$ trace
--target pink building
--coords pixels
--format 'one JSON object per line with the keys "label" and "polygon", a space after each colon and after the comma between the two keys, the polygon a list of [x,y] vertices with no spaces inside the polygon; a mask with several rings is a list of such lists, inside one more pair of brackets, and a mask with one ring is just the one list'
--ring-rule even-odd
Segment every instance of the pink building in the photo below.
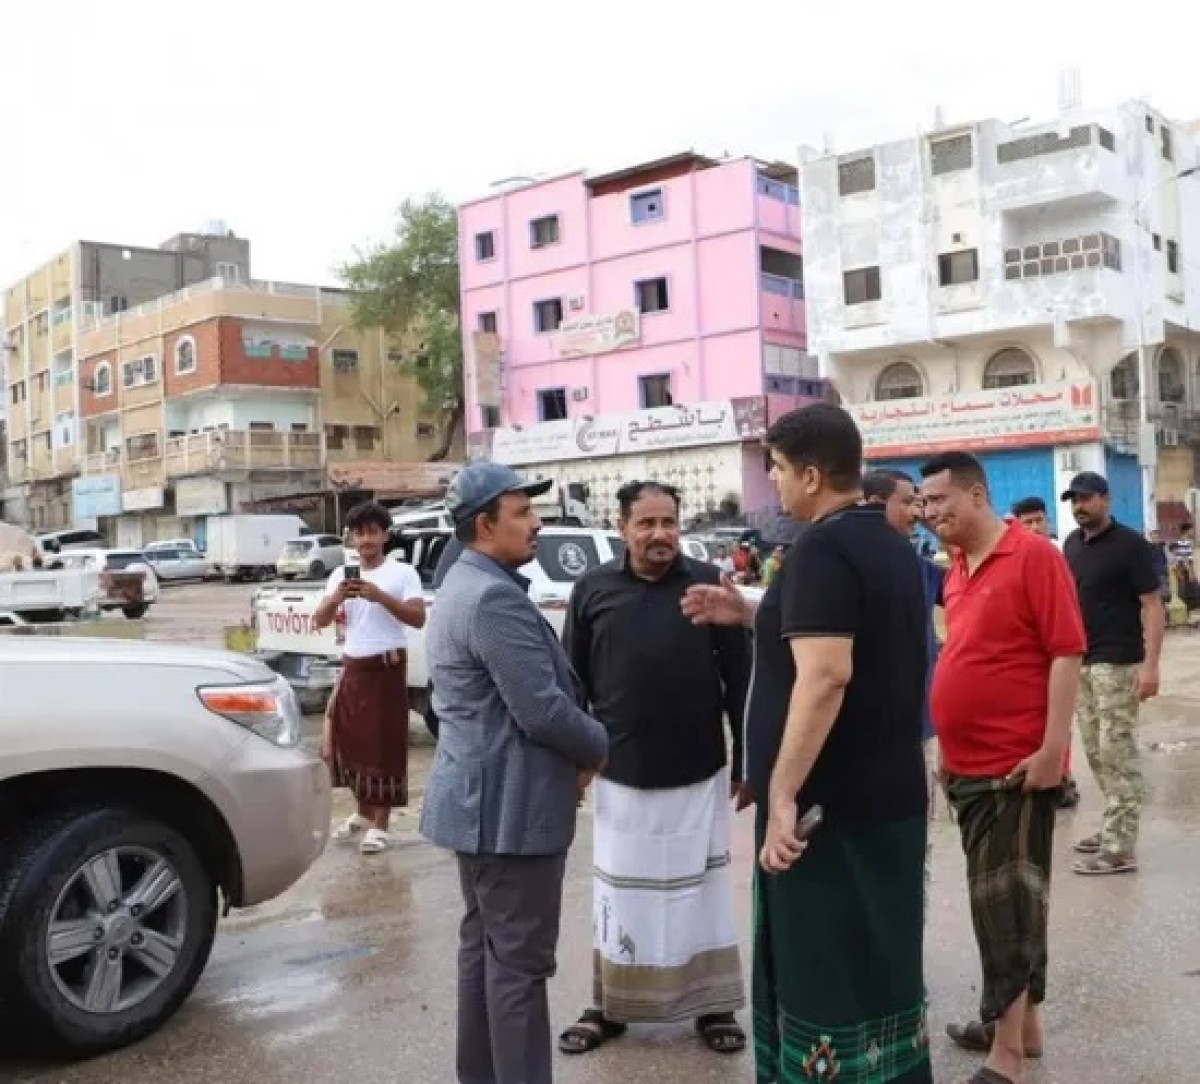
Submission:
{"label": "pink building", "polygon": [[592,508],[604,518],[612,512],[611,495],[621,480],[642,475],[682,484],[690,516],[732,500],[747,512],[773,504],[758,440],[770,418],[819,394],[815,362],[806,353],[798,190],[795,168],[746,158],[719,161],[688,153],[601,176],[577,173],[525,185],[463,206],[459,212],[469,439],[476,452],[590,487]]}

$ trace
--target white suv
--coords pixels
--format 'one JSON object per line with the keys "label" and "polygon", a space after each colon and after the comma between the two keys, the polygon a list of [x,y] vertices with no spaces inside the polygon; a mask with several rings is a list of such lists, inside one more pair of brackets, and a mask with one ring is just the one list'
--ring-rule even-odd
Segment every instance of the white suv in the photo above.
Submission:
{"label": "white suv", "polygon": [[329,770],[301,748],[301,715],[290,687],[262,664],[232,653],[138,641],[0,637],[0,1008],[0,1050],[57,1057],[91,1055],[144,1038],[169,1018],[189,996],[207,962],[222,907],[254,906],[284,892],[313,864],[326,846],[331,814]]}

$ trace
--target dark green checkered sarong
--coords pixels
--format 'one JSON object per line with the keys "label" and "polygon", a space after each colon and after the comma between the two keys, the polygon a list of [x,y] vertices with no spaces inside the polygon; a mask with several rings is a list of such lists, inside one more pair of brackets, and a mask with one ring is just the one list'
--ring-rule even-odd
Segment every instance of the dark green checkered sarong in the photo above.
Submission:
{"label": "dark green checkered sarong", "polygon": [[[830,819],[815,832],[803,857],[784,875],[770,875],[758,870],[755,879],[754,1036],[758,1084],[932,1084],[923,981],[923,924],[926,818],[846,826]],[[765,813],[759,805],[755,839],[759,850],[765,835]]]}

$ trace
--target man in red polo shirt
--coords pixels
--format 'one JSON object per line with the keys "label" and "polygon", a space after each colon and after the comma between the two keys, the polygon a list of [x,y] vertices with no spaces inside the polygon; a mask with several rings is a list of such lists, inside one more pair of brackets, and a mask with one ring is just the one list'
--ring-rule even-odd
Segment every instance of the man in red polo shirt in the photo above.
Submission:
{"label": "man in red polo shirt", "polygon": [[988,1050],[987,1062],[971,1084],[1022,1082],[1025,1057],[1040,1055],[1043,1041],[1039,1007],[1046,995],[1048,902],[1053,829],[1086,641],[1074,580],[1062,554],[1048,541],[1017,523],[1005,524],[991,507],[986,476],[979,461],[965,452],[949,452],[932,459],[921,469],[926,515],[942,542],[957,550],[943,590],[948,635],[934,677],[931,705],[948,793],[961,828],[973,920],[983,968],[980,1022],[947,1028],[953,1040],[970,1048]]}

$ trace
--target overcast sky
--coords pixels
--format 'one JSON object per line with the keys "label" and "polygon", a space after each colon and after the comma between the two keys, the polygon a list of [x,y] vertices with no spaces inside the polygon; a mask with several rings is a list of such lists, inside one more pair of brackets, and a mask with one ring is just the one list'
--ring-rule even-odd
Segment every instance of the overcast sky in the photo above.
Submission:
{"label": "overcast sky", "polygon": [[615,167],[685,149],[795,159],[800,144],[848,150],[929,127],[939,103],[948,122],[985,116],[1046,118],[1056,112],[1059,68],[1079,68],[1085,106],[1142,96],[1180,121],[1200,116],[1195,57],[1200,39],[1200,6],[1168,1],[1010,0],[1006,3],[783,0],[712,6],[720,21],[702,21],[696,0],[533,0],[434,2],[430,0],[59,0],[0,6],[0,283],[9,283],[76,238],[152,245],[216,218],[252,241],[255,277],[334,282],[334,268],[359,244],[387,234],[401,198],[439,188],[456,201],[486,193],[491,182],[514,175]]}

